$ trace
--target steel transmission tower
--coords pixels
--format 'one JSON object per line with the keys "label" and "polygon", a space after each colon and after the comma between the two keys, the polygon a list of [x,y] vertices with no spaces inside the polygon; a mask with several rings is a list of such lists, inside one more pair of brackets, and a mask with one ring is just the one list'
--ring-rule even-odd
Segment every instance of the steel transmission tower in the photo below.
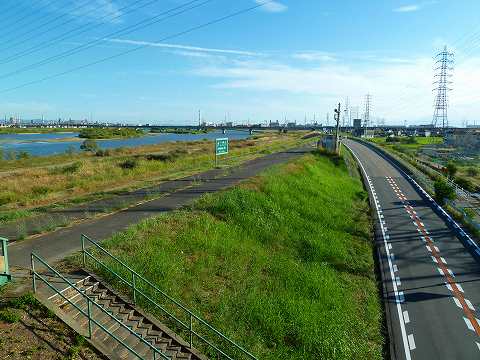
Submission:
{"label": "steel transmission tower", "polygon": [[448,87],[453,83],[450,80],[452,75],[454,59],[453,61],[454,54],[448,51],[446,45],[443,51],[436,55],[435,60],[435,79],[434,84],[436,87],[432,90],[437,92],[435,100],[433,120],[432,127],[437,127],[440,123],[443,129],[448,126],[448,92],[452,90]]}

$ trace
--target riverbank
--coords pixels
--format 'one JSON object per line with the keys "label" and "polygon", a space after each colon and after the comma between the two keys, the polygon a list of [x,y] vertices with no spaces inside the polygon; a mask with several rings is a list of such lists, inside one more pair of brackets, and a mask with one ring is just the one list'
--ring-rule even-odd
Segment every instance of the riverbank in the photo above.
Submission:
{"label": "riverbank", "polygon": [[214,326],[239,343],[261,359],[381,359],[383,341],[381,327],[381,310],[374,271],[371,224],[366,194],[359,178],[351,177],[342,159],[337,157],[328,158],[318,153],[275,168],[228,191],[204,196],[189,209],[166,214],[132,227],[104,243],[113,253],[170,294],[211,322]]}
{"label": "riverbank", "polygon": [[[11,166],[0,171],[0,179],[4,185],[0,190],[0,222],[6,222],[41,212],[49,211],[52,207],[59,208],[87,202],[146,187],[165,181],[191,175],[212,168],[214,164],[213,145],[211,141],[196,141],[198,142],[172,143],[151,146],[114,150],[107,154],[76,153],[69,155],[26,159],[22,160],[6,161]],[[220,160],[222,167],[229,167],[259,156],[305,143],[301,133],[285,135],[271,133],[263,135],[250,140],[231,141],[230,154]],[[41,161],[42,167],[36,163]]]}

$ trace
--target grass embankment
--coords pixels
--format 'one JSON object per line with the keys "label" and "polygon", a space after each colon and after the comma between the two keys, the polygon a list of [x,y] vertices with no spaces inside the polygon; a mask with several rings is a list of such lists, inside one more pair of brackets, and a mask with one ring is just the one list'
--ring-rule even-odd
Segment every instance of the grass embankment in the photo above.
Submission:
{"label": "grass embankment", "polygon": [[[11,220],[25,214],[26,210],[53,205],[75,203],[105,196],[107,192],[140,188],[160,181],[193,174],[213,167],[213,145],[211,141],[169,143],[133,148],[123,148],[110,151],[107,156],[102,152],[100,157],[93,153],[78,153],[18,160],[0,160],[0,179],[2,183],[0,190],[0,221]],[[230,154],[219,163],[225,166],[234,165],[261,155],[298,145],[307,141],[301,139],[302,133],[285,135],[269,134],[247,140],[231,141]]]}
{"label": "grass embankment", "polygon": [[78,137],[88,139],[104,139],[123,138],[127,138],[140,137],[145,135],[144,131],[140,129],[122,128],[85,128],[85,129],[80,130]]}
{"label": "grass embankment", "polygon": [[111,251],[160,287],[184,303],[252,352],[260,359],[382,359],[381,308],[374,273],[371,226],[366,194],[359,179],[350,176],[344,161],[318,154],[306,156],[296,162],[275,168],[229,191],[205,196],[190,209],[179,211],[148,220],[116,236],[104,243]]}

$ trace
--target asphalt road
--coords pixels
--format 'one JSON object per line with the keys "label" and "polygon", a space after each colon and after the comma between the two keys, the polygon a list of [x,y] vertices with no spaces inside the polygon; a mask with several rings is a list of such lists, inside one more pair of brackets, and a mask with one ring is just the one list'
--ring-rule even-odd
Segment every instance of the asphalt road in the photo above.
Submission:
{"label": "asphalt road", "polygon": [[430,201],[408,180],[406,175],[373,150],[357,142],[346,140],[345,142],[359,159],[368,177],[371,195],[378,209],[376,213],[378,219],[377,224],[376,239],[383,284],[388,326],[390,334],[390,350],[392,359],[449,359],[480,359],[480,292],[480,267],[452,225],[439,214],[437,206]]}
{"label": "asphalt road", "polygon": [[37,237],[11,243],[8,248],[10,265],[13,269],[14,276],[16,271],[20,274],[22,270],[30,267],[30,255],[32,251],[51,263],[60,260],[81,248],[80,237],[84,234],[95,240],[100,241],[110,237],[115,233],[124,230],[129,226],[137,223],[147,218],[155,216],[161,213],[178,209],[190,203],[205,194],[218,191],[235,185],[241,181],[257,175],[262,171],[270,167],[299,157],[312,150],[312,146],[290,150],[276,153],[252,160],[232,169],[225,175],[221,176],[219,170],[213,170],[193,176],[195,181],[189,178],[169,181],[167,185],[159,188],[159,192],[163,191],[165,195],[157,199],[149,201],[122,211],[99,218],[93,219]]}

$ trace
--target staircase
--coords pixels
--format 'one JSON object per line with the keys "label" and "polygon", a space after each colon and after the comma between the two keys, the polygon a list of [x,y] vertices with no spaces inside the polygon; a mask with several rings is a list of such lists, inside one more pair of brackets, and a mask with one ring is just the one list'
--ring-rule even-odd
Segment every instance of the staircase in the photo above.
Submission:
{"label": "staircase", "polygon": [[[177,301],[172,298],[88,237],[82,236],[82,254],[84,269],[64,276],[36,254],[31,255],[33,289],[38,299],[74,330],[85,337],[91,344],[110,359],[119,359],[206,360],[210,358],[231,360],[235,359],[256,360],[258,359]],[[103,278],[85,269],[87,267],[96,269],[120,289],[130,292],[130,299],[114,290]],[[145,308],[154,311],[161,321],[138,307],[139,303]],[[37,267],[41,267],[43,271],[38,271]]]}

